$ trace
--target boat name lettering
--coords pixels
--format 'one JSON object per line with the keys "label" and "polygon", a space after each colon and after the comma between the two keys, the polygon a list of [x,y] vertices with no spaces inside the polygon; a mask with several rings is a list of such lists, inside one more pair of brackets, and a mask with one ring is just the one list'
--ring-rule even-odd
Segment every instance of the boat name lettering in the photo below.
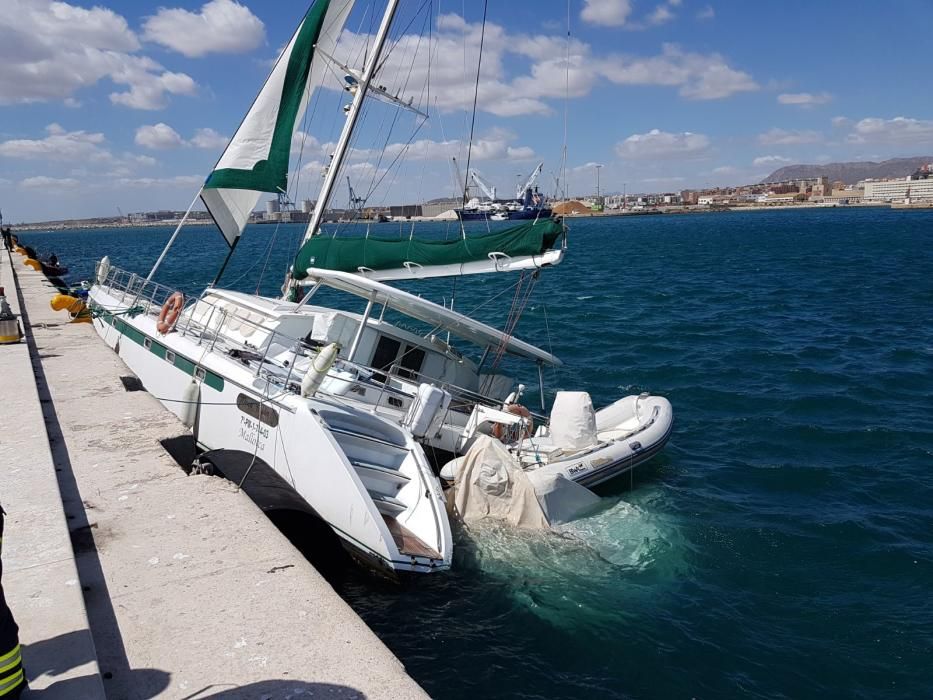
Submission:
{"label": "boat name lettering", "polygon": [[240,422],[240,426],[238,432],[239,437],[251,445],[257,445],[260,450],[265,449],[265,443],[269,436],[269,428],[262,426],[258,421],[241,415]]}
{"label": "boat name lettering", "polygon": [[569,468],[568,471],[569,474],[574,475],[586,470],[588,465],[585,463],[580,463]]}

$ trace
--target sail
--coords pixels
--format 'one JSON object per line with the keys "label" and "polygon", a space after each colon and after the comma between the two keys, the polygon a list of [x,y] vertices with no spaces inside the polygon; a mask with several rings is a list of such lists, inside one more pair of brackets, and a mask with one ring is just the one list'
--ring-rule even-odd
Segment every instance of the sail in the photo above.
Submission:
{"label": "sail", "polygon": [[333,53],[344,24],[353,6],[353,0],[314,0],[298,28],[283,51],[257,97],[202,188],[201,199],[231,247],[243,231],[250,214],[264,193],[286,192],[290,148],[295,125],[299,123],[315,87],[321,84],[327,70],[325,59],[315,60],[316,51]]}
{"label": "sail", "polygon": [[500,269],[498,261],[530,256],[541,256],[551,249],[563,233],[563,224],[552,219],[541,219],[499,231],[446,241],[415,238],[401,240],[370,236],[364,237],[335,237],[320,235],[308,239],[298,252],[293,267],[294,279],[304,279],[311,268],[335,270],[345,272],[398,271],[402,274],[378,275],[379,279],[399,279],[407,276],[404,272],[435,267],[443,268],[446,275],[464,273],[463,266],[475,261],[491,262],[491,270]]}

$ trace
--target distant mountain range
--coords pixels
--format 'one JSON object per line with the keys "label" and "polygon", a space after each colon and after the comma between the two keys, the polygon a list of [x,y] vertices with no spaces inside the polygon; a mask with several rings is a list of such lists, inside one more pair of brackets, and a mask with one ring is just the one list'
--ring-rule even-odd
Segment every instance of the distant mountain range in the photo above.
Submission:
{"label": "distant mountain range", "polygon": [[933,156],[917,156],[913,157],[891,159],[880,162],[861,161],[855,162],[831,163],[823,165],[807,164],[790,165],[777,169],[762,181],[766,183],[790,180],[807,179],[823,176],[829,177],[830,182],[841,181],[847,184],[854,184],[861,180],[872,178],[878,179],[904,177],[912,174],[921,166],[933,162]]}

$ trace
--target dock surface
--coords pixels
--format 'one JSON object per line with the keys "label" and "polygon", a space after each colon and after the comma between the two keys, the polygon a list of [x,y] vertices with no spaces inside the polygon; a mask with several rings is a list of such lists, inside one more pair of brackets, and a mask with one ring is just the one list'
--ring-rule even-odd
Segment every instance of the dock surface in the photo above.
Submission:
{"label": "dock surface", "polygon": [[185,474],[160,442],[186,433],[180,422],[146,391],[127,391],[119,379],[131,372],[99,338],[90,324],[70,324],[65,313],[50,310],[49,301],[55,290],[42,274],[23,265],[21,255],[0,251],[0,282],[27,335],[23,343],[0,346],[2,393],[0,433],[0,502],[8,514],[3,541],[3,587],[19,627],[27,676],[42,698],[187,698],[423,698],[427,695],[407,674],[401,663],[243,492],[221,478]]}

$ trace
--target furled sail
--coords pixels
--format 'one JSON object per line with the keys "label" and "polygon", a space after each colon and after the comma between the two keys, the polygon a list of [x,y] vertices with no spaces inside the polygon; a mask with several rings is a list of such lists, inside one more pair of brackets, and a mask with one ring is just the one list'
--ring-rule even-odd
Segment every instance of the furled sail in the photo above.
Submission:
{"label": "furled sail", "polygon": [[332,54],[355,0],[314,0],[297,30],[283,51],[257,97],[203,187],[200,197],[231,247],[243,230],[262,193],[286,192],[290,148],[295,125],[300,122],[313,90],[321,83],[327,71],[325,58],[315,59],[316,50]]}
{"label": "furled sail", "polygon": [[[561,222],[549,218],[525,223],[499,231],[448,240],[433,240],[421,238],[398,239],[370,236],[341,237],[320,235],[308,239],[298,252],[293,267],[293,278],[300,280],[308,276],[309,269],[315,268],[365,274],[375,279],[400,279],[514,270],[559,263],[563,250],[551,250],[565,231]],[[514,265],[514,261],[524,261],[523,265]]]}

